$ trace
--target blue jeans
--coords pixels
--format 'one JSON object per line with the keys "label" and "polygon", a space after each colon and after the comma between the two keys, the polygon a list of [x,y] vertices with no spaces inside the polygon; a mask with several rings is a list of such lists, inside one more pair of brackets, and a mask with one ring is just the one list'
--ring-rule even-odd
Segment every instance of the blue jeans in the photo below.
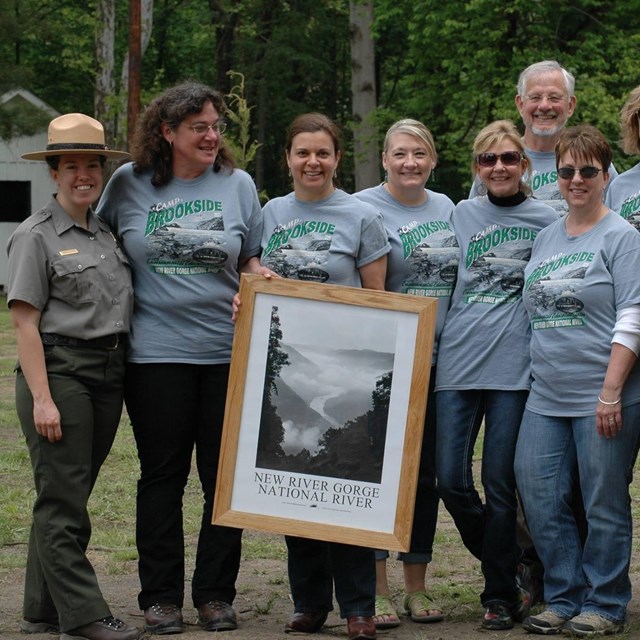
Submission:
{"label": "blue jeans", "polygon": [[[640,403],[623,408],[623,429],[615,438],[607,439],[596,434],[595,415],[577,418],[544,416],[526,410],[523,418],[517,449],[515,466],[519,490],[534,543],[545,569],[545,600],[549,608],[559,615],[570,618],[581,612],[594,612],[614,622],[624,621],[631,592],[629,573],[632,532],[629,486],[637,453],[640,428]],[[587,519],[588,533],[583,550],[571,505],[577,469]]]}
{"label": "blue jeans", "polygon": [[[513,604],[518,601],[518,593],[515,578],[519,553],[516,538],[516,489],[513,463],[519,427],[528,391],[485,390],[444,390],[436,392],[438,433],[436,449],[436,463],[438,490],[460,533],[463,543],[472,554],[480,559],[486,587],[480,597],[484,606],[497,601]],[[481,477],[487,505],[484,505],[474,485],[472,467],[474,446],[483,418],[485,423]]]}

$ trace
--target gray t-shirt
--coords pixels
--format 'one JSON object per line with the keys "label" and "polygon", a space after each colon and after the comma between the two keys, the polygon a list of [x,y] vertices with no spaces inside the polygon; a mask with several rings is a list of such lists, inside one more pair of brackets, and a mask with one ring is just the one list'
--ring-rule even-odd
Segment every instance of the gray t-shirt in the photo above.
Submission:
{"label": "gray t-shirt", "polygon": [[132,266],[135,301],[128,360],[138,363],[171,362],[175,363],[214,364],[229,362],[234,327],[231,318],[232,299],[239,286],[238,264],[258,254],[261,228],[261,213],[256,189],[249,175],[240,170],[214,172],[208,170],[194,180],[185,181],[174,177],[168,184],[157,188],[152,185],[150,172],[135,174],[131,162],[119,168],[110,180],[100,201],[97,212],[120,238]]}
{"label": "gray t-shirt", "polygon": [[529,325],[522,301],[522,289],[524,281],[524,269],[529,259],[533,242],[538,232],[558,218],[557,213],[545,203],[529,198],[517,206],[502,207],[492,204],[486,195],[462,201],[454,209],[452,221],[461,251],[461,255],[457,281],[441,337],[436,383],[436,390],[471,389],[527,390],[530,384]]}
{"label": "gray t-shirt", "polygon": [[[540,233],[535,241],[530,261],[525,271],[524,299],[532,330],[531,349],[533,381],[527,407],[537,414],[557,416],[584,416],[594,414],[611,353],[611,340],[618,310],[640,303],[640,234],[611,210],[596,226],[580,236],[567,236],[563,218]],[[627,380],[623,394],[624,405],[640,401],[640,368],[636,366]]]}
{"label": "gray t-shirt", "polygon": [[439,340],[456,278],[460,251],[451,221],[454,206],[448,196],[425,189],[426,201],[416,206],[405,206],[392,197],[383,185],[356,192],[356,197],[373,205],[378,210],[382,212],[391,247],[388,259],[385,288],[391,291],[438,298],[438,306],[432,364],[436,363]]}
{"label": "gray t-shirt", "polygon": [[261,262],[283,277],[296,279],[357,287],[362,286],[358,269],[380,258],[391,250],[380,212],[370,205],[338,189],[325,199],[314,201],[302,201],[296,198],[295,193],[273,199],[266,203],[263,209],[262,253]]}
{"label": "gray t-shirt", "polygon": [[605,204],[620,215],[640,231],[640,163],[630,169],[624,172],[611,181],[605,196]]}

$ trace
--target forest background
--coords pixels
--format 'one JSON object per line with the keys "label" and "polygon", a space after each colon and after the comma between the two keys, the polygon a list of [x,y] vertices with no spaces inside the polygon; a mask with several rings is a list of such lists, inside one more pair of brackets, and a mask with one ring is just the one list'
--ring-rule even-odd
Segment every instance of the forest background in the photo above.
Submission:
{"label": "forest background", "polygon": [[[325,113],[342,125],[347,143],[339,176],[346,191],[377,183],[382,177],[378,154],[386,128],[398,118],[411,117],[423,121],[434,133],[440,163],[428,186],[458,201],[469,192],[471,147],[478,130],[495,119],[510,118],[522,127],[514,102],[518,75],[529,63],[554,58],[576,75],[577,109],[570,123],[588,122],[600,128],[614,145],[614,161],[619,172],[635,163],[619,149],[619,111],[631,89],[640,84],[640,0],[466,0],[290,0],[142,0],[141,105],[167,87],[185,79],[198,79],[228,94],[231,110],[251,117],[244,127],[232,121],[227,135],[239,145],[244,132],[245,164],[263,195],[273,198],[290,190],[282,160],[286,127],[297,114],[312,110]],[[128,77],[129,3],[125,0],[0,0],[0,91],[18,87],[26,88],[61,113],[79,111],[99,117],[117,147],[126,146],[126,114]],[[5,105],[0,115],[0,136],[6,139],[42,127],[42,115]]]}

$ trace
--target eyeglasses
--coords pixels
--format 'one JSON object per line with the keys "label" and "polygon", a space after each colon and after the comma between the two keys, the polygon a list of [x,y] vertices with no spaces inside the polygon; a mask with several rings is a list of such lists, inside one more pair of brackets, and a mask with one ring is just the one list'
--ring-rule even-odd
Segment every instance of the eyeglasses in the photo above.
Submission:
{"label": "eyeglasses", "polygon": [[558,104],[563,102],[567,99],[564,94],[528,94],[524,96],[529,102],[538,103],[542,102],[545,98],[549,102],[553,104]]}
{"label": "eyeglasses", "polygon": [[511,151],[499,154],[493,153],[481,153],[476,157],[476,161],[479,166],[486,167],[494,167],[499,159],[504,166],[514,166],[519,164],[523,158],[521,152]]}
{"label": "eyeglasses", "polygon": [[195,134],[200,135],[204,135],[209,129],[213,132],[217,134],[222,134],[226,129],[227,123],[224,121],[219,121],[213,124],[208,125],[201,123],[194,125],[190,125],[189,127]]}
{"label": "eyeglasses", "polygon": [[559,177],[566,180],[572,180],[576,172],[578,172],[582,179],[594,179],[602,169],[599,169],[593,166],[584,166],[579,168],[565,167],[558,168],[557,172]]}

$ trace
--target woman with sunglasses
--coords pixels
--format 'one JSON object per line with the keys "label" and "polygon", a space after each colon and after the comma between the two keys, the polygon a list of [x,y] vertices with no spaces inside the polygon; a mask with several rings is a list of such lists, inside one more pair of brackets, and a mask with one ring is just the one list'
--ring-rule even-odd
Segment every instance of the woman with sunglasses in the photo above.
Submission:
{"label": "woman with sunglasses", "polygon": [[[385,135],[382,157],[386,178],[384,183],[355,194],[359,199],[372,204],[383,213],[391,244],[385,285],[387,290],[416,295],[436,297],[439,303],[430,380],[431,390],[426,413],[411,540],[409,552],[397,554],[403,565],[405,594],[401,605],[412,621],[420,623],[440,622],[444,619],[443,612],[431,601],[426,588],[426,571],[431,560],[439,503],[435,477],[436,416],[433,389],[439,337],[443,326],[455,280],[459,259],[459,249],[451,221],[454,205],[447,196],[425,188],[437,162],[437,153],[431,132],[419,120],[403,119],[392,125]],[[393,603],[387,577],[388,550],[376,550],[376,627],[380,629],[393,628],[401,624]]]}
{"label": "woman with sunglasses", "polygon": [[[633,167],[616,177],[611,179],[610,185],[606,192],[605,203],[640,231],[640,162]],[[640,85],[632,90],[621,112],[620,122],[621,127],[622,149],[629,155],[640,155]]]}
{"label": "woman with sunglasses", "polygon": [[138,120],[132,149],[134,161],[115,172],[101,200],[97,215],[109,222],[120,239],[132,265],[135,301],[125,383],[125,400],[137,445],[142,475],[138,483],[136,540],[139,556],[140,593],[137,601],[144,612],[146,631],[157,634],[181,633],[184,629],[182,612],[185,580],[182,501],[195,447],[197,469],[203,493],[203,511],[191,591],[199,625],[206,631],[232,630],[238,625],[232,606],[240,560],[241,530],[211,525],[233,331],[229,310],[239,284],[239,268],[260,251],[261,213],[255,185],[247,173],[237,169],[222,136],[226,106],[221,94],[205,85],[189,82],[169,89],[150,103]]}
{"label": "woman with sunglasses", "polygon": [[[525,275],[524,301],[531,323],[532,386],[519,433],[515,465],[516,477],[534,543],[545,568],[544,587],[547,609],[540,614],[526,619],[523,626],[530,632],[545,635],[562,632],[575,636],[609,635],[622,630],[631,593],[629,574],[632,526],[629,490],[640,434],[640,368],[635,367],[640,346],[640,234],[603,203],[612,155],[610,145],[596,128],[583,125],[567,129],[558,140],[556,155],[560,188],[568,206],[568,215],[541,232],[536,239]],[[589,533],[582,548],[570,501],[578,476]]]}
{"label": "woman with sunglasses", "polygon": [[[458,277],[441,337],[436,382],[437,423],[436,460],[438,490],[460,533],[464,544],[481,562],[486,585],[480,599],[486,610],[481,626],[493,630],[509,629],[526,614],[516,584],[518,549],[516,541],[516,492],[513,464],[518,431],[530,384],[529,340],[530,332],[522,299],[523,275],[534,240],[539,231],[559,217],[550,206],[529,197],[531,191],[522,179],[530,165],[517,129],[511,121],[497,121],[484,128],[474,141],[472,169],[486,195],[460,202],[453,211],[452,222],[461,251]],[[484,418],[482,481],[486,503],[482,501],[474,485],[472,470],[474,446]]]}

